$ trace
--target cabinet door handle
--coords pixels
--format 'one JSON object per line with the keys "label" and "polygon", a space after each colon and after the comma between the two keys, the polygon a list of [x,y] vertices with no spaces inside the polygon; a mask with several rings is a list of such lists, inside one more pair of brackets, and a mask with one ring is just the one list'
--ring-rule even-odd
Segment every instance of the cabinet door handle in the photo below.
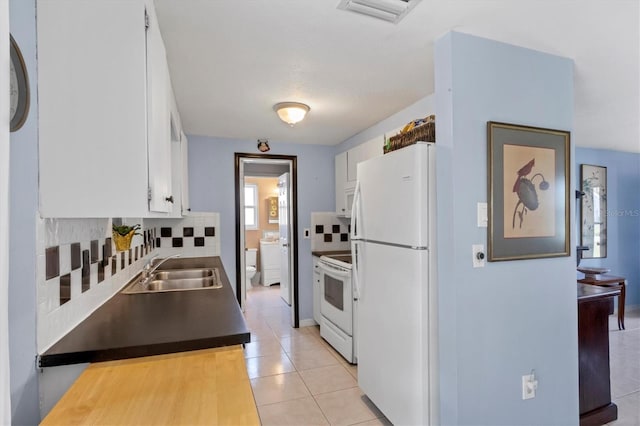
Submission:
{"label": "cabinet door handle", "polygon": [[166,201],[172,203],[174,202],[174,199],[172,195],[170,196],[165,198]]}

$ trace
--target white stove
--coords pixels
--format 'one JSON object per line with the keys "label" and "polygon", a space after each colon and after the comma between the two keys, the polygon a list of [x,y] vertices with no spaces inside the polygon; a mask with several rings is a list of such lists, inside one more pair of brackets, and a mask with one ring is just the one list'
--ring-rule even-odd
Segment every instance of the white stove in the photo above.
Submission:
{"label": "white stove", "polygon": [[333,254],[320,257],[321,287],[321,295],[320,310],[321,314],[320,335],[330,344],[350,363],[357,364],[356,341],[356,326],[355,321],[357,305],[353,289],[352,276],[352,261],[351,254]]}
{"label": "white stove", "polygon": [[334,254],[324,255],[320,257],[320,260],[330,264],[342,267],[348,269],[352,269],[352,257],[350,253],[346,254]]}

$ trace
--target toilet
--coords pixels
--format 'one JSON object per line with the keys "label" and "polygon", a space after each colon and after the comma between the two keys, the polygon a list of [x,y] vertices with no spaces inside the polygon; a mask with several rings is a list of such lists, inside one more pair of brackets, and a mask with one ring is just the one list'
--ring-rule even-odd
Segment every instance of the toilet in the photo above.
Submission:
{"label": "toilet", "polygon": [[246,279],[246,288],[251,288],[252,285],[251,280],[255,276],[257,268],[256,266],[257,262],[257,248],[248,248],[245,252],[245,265],[246,269],[245,273]]}

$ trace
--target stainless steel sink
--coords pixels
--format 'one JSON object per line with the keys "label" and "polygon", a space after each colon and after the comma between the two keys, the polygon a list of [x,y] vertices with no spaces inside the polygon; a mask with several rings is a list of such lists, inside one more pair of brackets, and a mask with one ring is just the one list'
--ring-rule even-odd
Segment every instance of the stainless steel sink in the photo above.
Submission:
{"label": "stainless steel sink", "polygon": [[189,269],[167,270],[159,270],[152,274],[152,280],[170,280],[213,277],[214,275],[214,270],[210,268],[206,269]]}
{"label": "stainless steel sink", "polygon": [[218,268],[203,268],[201,269],[192,269],[160,270],[152,274],[149,280],[144,283],[138,276],[129,284],[125,288],[122,292],[124,294],[137,294],[167,292],[196,290],[217,289],[222,287],[222,283],[219,273]]}
{"label": "stainless steel sink", "polygon": [[149,282],[145,289],[151,292],[171,291],[180,290],[202,289],[204,288],[215,287],[216,283],[212,277],[208,277],[204,278],[194,278],[172,279],[168,279],[164,280],[160,279]]}

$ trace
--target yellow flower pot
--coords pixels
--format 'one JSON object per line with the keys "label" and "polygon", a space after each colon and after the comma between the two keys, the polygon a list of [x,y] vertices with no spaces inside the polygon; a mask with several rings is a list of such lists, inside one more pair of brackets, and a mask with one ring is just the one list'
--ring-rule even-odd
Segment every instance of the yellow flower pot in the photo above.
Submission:
{"label": "yellow flower pot", "polygon": [[131,243],[133,237],[135,233],[135,230],[131,230],[128,234],[123,236],[116,232],[113,232],[113,240],[116,247],[116,251],[125,251],[130,249]]}

